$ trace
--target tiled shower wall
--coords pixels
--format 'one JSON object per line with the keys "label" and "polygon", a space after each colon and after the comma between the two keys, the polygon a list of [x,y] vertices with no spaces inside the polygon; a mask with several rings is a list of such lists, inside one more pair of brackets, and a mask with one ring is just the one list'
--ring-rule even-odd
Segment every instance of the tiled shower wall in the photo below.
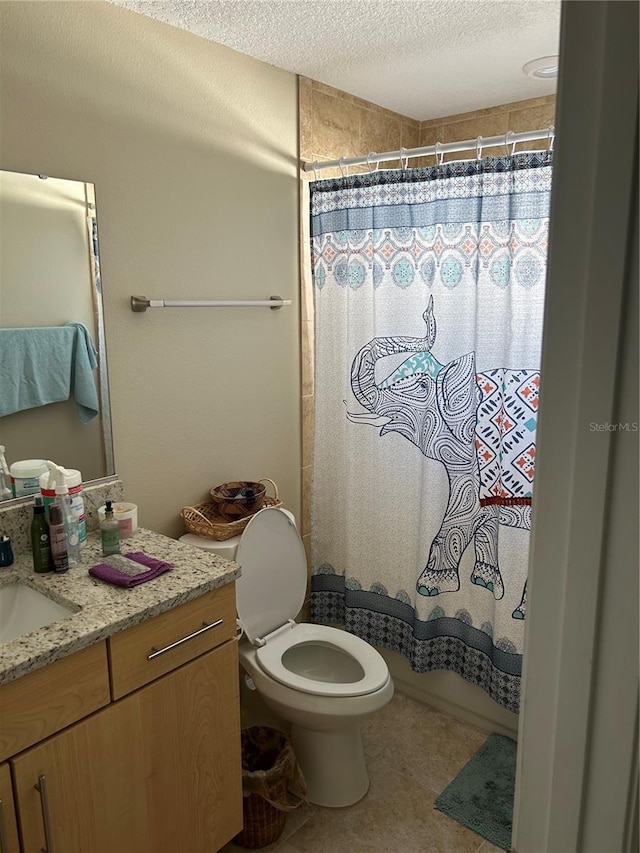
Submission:
{"label": "tiled shower wall", "polygon": [[[313,162],[428,145],[504,134],[510,130],[515,132],[545,128],[555,124],[555,96],[547,96],[421,122],[403,116],[356,97],[304,77],[299,77],[299,154],[301,162]],[[309,259],[308,182],[314,179],[314,173],[301,171],[301,248],[302,292],[301,301],[302,391],[302,533],[308,557],[310,552],[314,385],[313,350],[313,300]],[[410,160],[410,166],[433,165],[433,157]],[[548,142],[544,140],[519,146],[519,150],[546,147]],[[483,148],[483,156],[494,156],[504,153],[504,148]],[[318,178],[340,176],[340,169],[319,171]],[[460,154],[450,155],[450,159],[460,158]],[[393,169],[391,161],[385,165]]]}

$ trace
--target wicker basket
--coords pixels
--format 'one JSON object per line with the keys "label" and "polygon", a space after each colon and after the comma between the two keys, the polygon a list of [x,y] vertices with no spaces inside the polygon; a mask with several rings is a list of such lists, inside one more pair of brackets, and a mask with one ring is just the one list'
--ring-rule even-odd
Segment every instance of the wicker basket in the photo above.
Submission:
{"label": "wicker basket", "polygon": [[228,521],[231,522],[255,513],[263,507],[264,499],[266,492],[265,480],[260,481],[234,481],[221,484],[211,489],[210,494],[212,502],[217,505],[219,514]]}
{"label": "wicker basket", "polygon": [[[279,838],[283,832],[287,816],[285,812],[278,809],[257,793],[253,793],[243,799],[243,829],[233,840],[236,845],[252,849],[260,848],[271,844]],[[287,779],[283,779],[272,786],[271,795],[274,799],[287,800]]]}
{"label": "wicker basket", "polygon": [[[279,838],[284,828],[287,813],[296,809],[307,801],[306,786],[290,740],[279,730],[263,726],[254,726],[241,730],[243,806],[243,829],[232,841],[238,846],[255,849],[270,845]],[[293,801],[288,793],[289,782],[295,790]]]}
{"label": "wicker basket", "polygon": [[[254,513],[230,522],[219,514],[218,506],[210,501],[192,506],[184,507],[181,513],[187,532],[218,541],[223,541],[241,533],[245,528]],[[265,496],[262,508],[272,506],[279,507],[282,503],[279,498],[277,486],[274,481],[267,478],[262,478],[273,485],[274,496]]]}

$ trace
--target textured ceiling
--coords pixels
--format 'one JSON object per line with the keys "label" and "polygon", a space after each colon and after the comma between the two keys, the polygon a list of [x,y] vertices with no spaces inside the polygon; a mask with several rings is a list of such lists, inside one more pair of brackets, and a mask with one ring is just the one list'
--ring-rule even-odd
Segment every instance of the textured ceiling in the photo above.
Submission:
{"label": "textured ceiling", "polygon": [[324,83],[413,118],[423,120],[554,93],[555,81],[531,80],[521,70],[526,61],[558,53],[560,0],[111,0],[117,4],[191,32],[278,67]]}

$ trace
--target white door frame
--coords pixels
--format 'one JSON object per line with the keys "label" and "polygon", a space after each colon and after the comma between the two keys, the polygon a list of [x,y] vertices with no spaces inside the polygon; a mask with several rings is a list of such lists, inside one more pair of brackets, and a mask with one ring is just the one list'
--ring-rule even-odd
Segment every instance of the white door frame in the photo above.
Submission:
{"label": "white door frame", "polygon": [[[637,2],[571,2],[563,3],[549,258],[542,363],[542,391],[538,437],[527,620],[512,849],[521,853],[612,853],[630,849],[632,798],[637,796],[638,665],[638,433],[610,428],[625,417],[630,431],[638,420],[637,231],[638,10]],[[598,835],[597,824],[607,833],[606,847]]]}

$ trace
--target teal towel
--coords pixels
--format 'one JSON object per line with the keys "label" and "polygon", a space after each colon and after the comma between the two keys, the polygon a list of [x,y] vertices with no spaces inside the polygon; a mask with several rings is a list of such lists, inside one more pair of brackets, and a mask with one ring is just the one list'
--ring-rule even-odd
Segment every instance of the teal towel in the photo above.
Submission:
{"label": "teal towel", "polygon": [[72,393],[75,400],[78,418],[83,423],[87,423],[99,413],[98,395],[92,370],[97,367],[97,354],[89,333],[81,323],[70,323],[62,327],[43,327],[0,329],[0,417],[20,411],[69,399]]}

